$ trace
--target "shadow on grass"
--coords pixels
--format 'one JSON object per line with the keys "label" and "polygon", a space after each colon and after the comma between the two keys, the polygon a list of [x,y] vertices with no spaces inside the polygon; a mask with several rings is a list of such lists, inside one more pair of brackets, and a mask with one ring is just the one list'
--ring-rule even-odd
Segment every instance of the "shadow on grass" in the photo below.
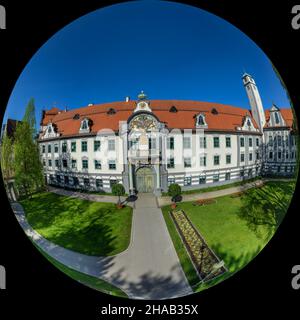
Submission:
{"label": "shadow on grass", "polygon": [[241,197],[242,205],[238,213],[238,217],[246,222],[247,227],[259,238],[263,238],[265,240],[269,240],[272,236],[282,221],[288,209],[295,187],[295,183],[289,182],[275,181],[277,182],[268,182],[262,187],[249,190]]}

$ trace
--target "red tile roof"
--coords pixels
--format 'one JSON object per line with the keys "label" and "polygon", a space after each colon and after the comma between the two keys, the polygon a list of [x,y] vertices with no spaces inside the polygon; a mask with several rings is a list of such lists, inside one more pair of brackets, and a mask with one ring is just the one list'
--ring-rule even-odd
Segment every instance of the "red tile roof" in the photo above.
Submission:
{"label": "red tile roof", "polygon": [[[208,131],[236,131],[236,127],[242,126],[244,118],[247,114],[251,116],[251,111],[233,106],[207,102],[180,100],[150,100],[150,107],[154,115],[156,115],[160,121],[165,123],[168,129],[178,128],[179,129],[191,129],[195,128],[195,120],[194,116],[200,113],[205,114],[205,119],[208,126]],[[92,120],[91,132],[96,134],[99,130],[108,128],[118,132],[119,126],[119,121],[126,121],[132,115],[136,105],[135,101],[123,101],[94,105],[66,111],[62,111],[56,108],[44,112],[42,121],[42,125],[46,125],[50,122],[55,123],[57,127],[57,131],[63,136],[78,135],[81,122],[85,117]],[[289,109],[282,109],[284,118],[286,116],[290,125],[292,121],[292,114]],[[168,110],[174,105],[178,111],[174,114]],[[112,108],[116,110],[116,114],[107,114],[107,111]],[[219,114],[212,114],[213,107],[217,110]],[[78,120],[73,119],[76,114],[80,116]],[[255,127],[258,128],[256,122],[252,119]]]}

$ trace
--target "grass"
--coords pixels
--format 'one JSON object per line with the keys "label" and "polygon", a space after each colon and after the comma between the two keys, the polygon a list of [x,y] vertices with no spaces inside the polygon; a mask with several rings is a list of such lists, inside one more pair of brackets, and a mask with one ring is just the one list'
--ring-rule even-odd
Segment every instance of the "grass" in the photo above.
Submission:
{"label": "grass", "polygon": [[[248,199],[254,200],[255,210],[260,214],[264,214],[269,210],[274,210],[274,201],[286,202],[286,206],[282,206],[279,213],[278,222],[280,222],[284,216],[295,187],[295,182],[289,182],[277,181],[275,182],[268,182],[261,188],[253,188],[241,197],[231,198],[230,196],[218,197],[215,203],[202,206],[193,206],[193,202],[178,203],[178,208],[183,209],[194,225],[200,232],[208,244],[214,251],[220,259],[223,259],[229,272],[221,277],[202,286],[196,284],[199,280],[174,224],[169,215],[170,206],[163,207],[162,210],[172,239],[184,271],[191,286],[193,286],[194,291],[200,291],[221,281],[227,278],[242,268],[254,258],[262,249],[266,245],[270,238],[275,233],[276,227],[270,230],[268,225],[256,225],[255,230],[249,224],[249,220],[243,218],[243,213],[250,209]],[[266,198],[261,198],[262,193]]]}
{"label": "grass", "polygon": [[40,251],[42,255],[44,255],[47,259],[49,261],[57,268],[64,273],[73,279],[89,287],[94,289],[114,296],[121,297],[128,297],[125,292],[122,291],[122,290],[115,286],[99,278],[98,278],[91,276],[85,274],[74,270],[57,261],[46,253],[35,244],[34,244],[36,248]]}
{"label": "grass", "polygon": [[128,246],[130,242],[132,217],[132,207],[126,207],[122,209],[117,209],[115,204],[95,202],[59,195],[52,193],[44,192],[33,195],[32,199],[27,199],[20,201],[25,211],[26,217],[30,225],[39,233],[48,240],[65,248],[84,254],[98,256],[111,256],[119,253],[125,250]]}
{"label": "grass", "polygon": [[[247,183],[253,182],[257,180],[261,179],[261,177],[254,177],[256,178],[248,179],[243,181],[239,181],[223,185],[207,187],[206,188],[194,189],[182,191],[182,194],[189,194],[202,193],[214,191],[221,190],[229,188],[238,186],[243,185]],[[168,193],[163,191],[162,196],[168,196]]]}

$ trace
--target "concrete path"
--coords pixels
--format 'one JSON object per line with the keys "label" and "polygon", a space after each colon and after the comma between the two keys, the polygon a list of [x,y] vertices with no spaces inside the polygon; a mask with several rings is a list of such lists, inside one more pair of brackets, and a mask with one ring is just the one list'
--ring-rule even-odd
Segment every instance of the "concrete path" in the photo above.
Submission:
{"label": "concrete path", "polygon": [[[262,180],[258,180],[253,182],[247,183],[243,185],[228,188],[220,190],[205,192],[201,193],[187,194],[183,194],[182,197],[182,202],[191,201],[220,197],[223,196],[228,195],[239,192],[248,190],[249,189],[263,185],[264,181]],[[159,197],[158,200],[159,207],[166,206],[164,205],[169,205],[172,203],[171,198],[166,196],[167,197]]]}
{"label": "concrete path", "polygon": [[46,252],[55,259],[69,267],[80,272],[93,276],[98,277],[122,289],[130,298],[141,299],[167,299],[191,294],[192,290],[189,285],[181,266],[176,252],[170,237],[161,211],[157,206],[156,199],[153,195],[147,194],[139,194],[133,214],[133,220],[131,242],[127,250],[115,256],[109,257],[97,257],[84,255],[65,249],[50,242],[44,238],[31,228],[26,219],[21,205],[16,203],[12,205],[14,211],[19,222],[26,233],[38,245]]}

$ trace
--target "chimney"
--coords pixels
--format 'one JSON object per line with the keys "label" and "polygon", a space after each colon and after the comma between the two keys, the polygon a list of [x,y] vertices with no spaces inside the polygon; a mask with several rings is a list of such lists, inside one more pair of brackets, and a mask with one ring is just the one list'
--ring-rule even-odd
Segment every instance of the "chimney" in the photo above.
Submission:
{"label": "chimney", "polygon": [[89,103],[88,105],[89,107],[95,105],[93,103]]}
{"label": "chimney", "polygon": [[129,102],[130,101],[130,97],[128,95],[125,99],[126,102]]}

